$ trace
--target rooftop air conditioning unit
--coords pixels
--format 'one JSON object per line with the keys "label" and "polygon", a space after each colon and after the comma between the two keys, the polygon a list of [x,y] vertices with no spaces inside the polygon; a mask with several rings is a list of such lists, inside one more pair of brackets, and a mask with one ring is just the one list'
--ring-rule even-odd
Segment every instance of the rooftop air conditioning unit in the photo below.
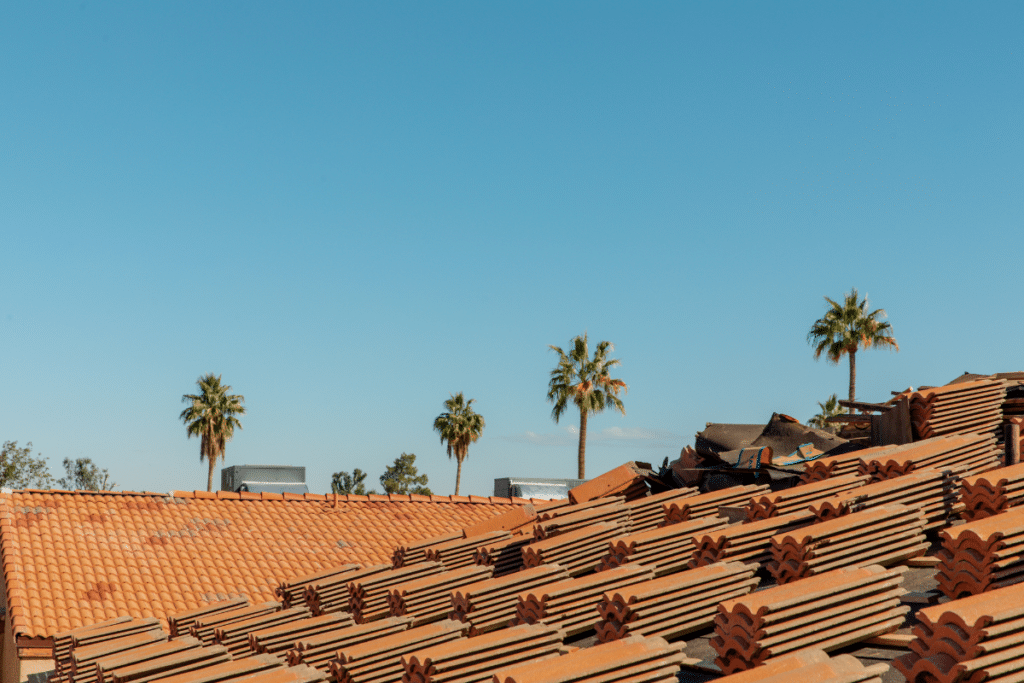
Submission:
{"label": "rooftop air conditioning unit", "polygon": [[548,500],[567,499],[569,490],[587,481],[583,479],[564,479],[542,478],[513,477],[494,479],[494,497],[515,497]]}
{"label": "rooftop air conditioning unit", "polygon": [[226,491],[239,492],[243,491],[257,493],[289,493],[304,494],[309,492],[305,482],[305,466],[245,465],[237,465],[221,469],[222,486],[221,490]]}

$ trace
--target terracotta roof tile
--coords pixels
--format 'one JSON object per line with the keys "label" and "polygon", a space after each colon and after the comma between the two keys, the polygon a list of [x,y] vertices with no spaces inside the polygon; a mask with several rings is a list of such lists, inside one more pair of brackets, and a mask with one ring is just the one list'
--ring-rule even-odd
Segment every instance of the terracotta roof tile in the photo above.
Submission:
{"label": "terracotta roof tile", "polygon": [[395,547],[423,538],[461,530],[509,510],[511,499],[496,499],[503,503],[454,504],[447,496],[407,502],[390,501],[386,496],[317,497],[312,499],[250,494],[220,496],[216,493],[175,491],[169,494],[20,491],[0,495],[0,550],[7,593],[8,613],[16,636],[44,637],[121,615],[160,618],[233,597],[245,597],[253,604],[274,600],[279,582],[344,564],[390,564]]}

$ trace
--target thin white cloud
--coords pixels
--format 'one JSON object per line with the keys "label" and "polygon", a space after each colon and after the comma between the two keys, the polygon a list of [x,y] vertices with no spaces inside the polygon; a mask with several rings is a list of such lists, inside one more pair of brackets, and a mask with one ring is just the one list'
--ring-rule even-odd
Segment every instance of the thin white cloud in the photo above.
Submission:
{"label": "thin white cloud", "polygon": [[[669,448],[680,449],[688,442],[684,437],[666,430],[612,427],[596,432],[588,432],[588,446],[625,446],[662,449]],[[570,446],[578,443],[578,428],[570,426],[553,433],[536,433],[528,430],[524,433],[495,437],[499,440],[518,443],[526,443],[539,446]]]}

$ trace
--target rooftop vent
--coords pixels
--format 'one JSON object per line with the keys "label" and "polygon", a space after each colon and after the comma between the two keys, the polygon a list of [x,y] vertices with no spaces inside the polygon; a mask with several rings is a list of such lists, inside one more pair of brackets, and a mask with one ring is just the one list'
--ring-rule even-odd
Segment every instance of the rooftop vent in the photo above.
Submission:
{"label": "rooftop vent", "polygon": [[512,477],[495,479],[493,495],[499,497],[512,497],[531,498],[545,500],[555,500],[568,498],[568,490],[588,481],[583,479],[561,479]]}
{"label": "rooftop vent", "polygon": [[226,491],[239,492],[243,491],[257,493],[289,493],[304,494],[309,492],[305,482],[305,467],[298,466],[250,465],[238,465],[221,469],[222,486],[221,490]]}

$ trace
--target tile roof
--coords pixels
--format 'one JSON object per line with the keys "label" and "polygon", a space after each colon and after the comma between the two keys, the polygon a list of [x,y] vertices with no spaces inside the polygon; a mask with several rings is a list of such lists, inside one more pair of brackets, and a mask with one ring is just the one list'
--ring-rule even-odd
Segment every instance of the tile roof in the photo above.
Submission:
{"label": "tile roof", "polygon": [[429,496],[342,496],[189,492],[153,493],[108,493],[18,490],[0,495],[0,545],[9,615],[15,635],[42,638],[121,615],[160,618],[232,597],[246,596],[252,604],[274,600],[278,582],[343,564],[390,564],[395,546],[474,525],[529,501],[524,499]]}

